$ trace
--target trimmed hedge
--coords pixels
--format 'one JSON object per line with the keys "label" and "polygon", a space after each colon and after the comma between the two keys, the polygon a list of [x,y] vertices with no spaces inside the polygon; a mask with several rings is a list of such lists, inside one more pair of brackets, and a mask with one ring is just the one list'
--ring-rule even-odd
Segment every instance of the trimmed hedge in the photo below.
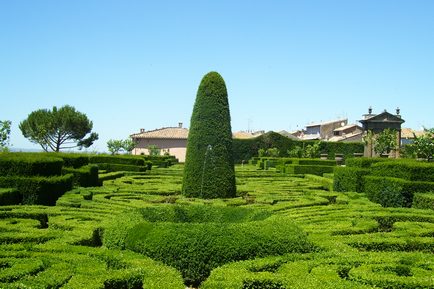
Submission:
{"label": "trimmed hedge", "polygon": [[0,187],[0,206],[3,205],[15,205],[20,203],[21,201],[21,196],[18,191],[18,190],[11,188],[1,189]]}
{"label": "trimmed hedge", "polygon": [[98,163],[96,164],[100,170],[105,170],[110,172],[121,171],[140,172],[144,172],[147,170],[147,166],[131,165],[124,164],[108,163]]}
{"label": "trimmed hedge", "polygon": [[364,192],[364,176],[370,173],[369,169],[354,167],[334,167],[333,187],[334,191],[341,192],[356,192],[360,193]]}
{"label": "trimmed hedge", "polygon": [[71,174],[62,176],[44,177],[26,177],[20,176],[0,177],[0,186],[3,187],[16,188],[22,197],[22,204],[28,204],[55,205],[57,199],[67,191],[72,190],[72,185],[73,175]]}
{"label": "trimmed hedge", "polygon": [[[127,214],[126,218],[128,219],[126,234],[120,234],[119,229],[120,220],[110,229],[105,231],[104,244],[135,251],[160,261],[179,270],[183,275],[186,285],[193,285],[197,287],[210,273],[212,269],[232,261],[251,259],[271,255],[278,255],[290,252],[310,252],[315,248],[308,240],[306,235],[287,218],[270,216],[270,212],[245,208],[216,206],[192,205],[164,205],[157,207],[145,208],[139,211],[142,219],[138,224],[136,215]],[[132,228],[131,224],[135,224]]]}
{"label": "trimmed hedge", "polygon": [[98,177],[98,166],[94,165],[88,165],[78,168],[63,168],[62,172],[66,174],[70,173],[73,174],[73,186],[88,187],[99,186],[100,184]]}
{"label": "trimmed hedge", "polygon": [[49,157],[42,154],[11,153],[0,153],[0,176],[13,176],[17,175],[26,176],[33,176],[37,175],[42,176],[48,176],[61,175],[61,170],[64,162],[61,158]]}
{"label": "trimmed hedge", "polygon": [[380,204],[384,207],[411,207],[413,200],[413,194],[418,193],[434,191],[434,182],[409,181],[402,179],[389,177],[365,176],[365,192],[368,198],[372,201]]}
{"label": "trimmed hedge", "polygon": [[345,161],[345,165],[348,167],[368,168],[369,168],[374,164],[381,162],[393,161],[395,159],[381,158],[377,157],[373,158],[363,157],[359,157],[361,158],[352,158],[348,159]]}
{"label": "trimmed hedge", "polygon": [[423,209],[429,209],[434,210],[434,193],[415,193],[413,199],[412,208]]}
{"label": "trimmed hedge", "polygon": [[81,167],[89,164],[89,155],[84,154],[72,153],[61,153],[57,152],[59,153],[47,153],[47,155],[60,158],[63,159],[64,163],[64,167],[80,168]]}
{"label": "trimmed hedge", "polygon": [[111,164],[119,164],[126,165],[139,166],[143,166],[145,165],[145,161],[142,156],[137,156],[113,155],[115,156],[109,155],[93,155],[89,157],[89,163],[96,164],[104,163]]}
{"label": "trimmed hedge", "polygon": [[233,141],[231,129],[229,104],[226,86],[223,78],[216,72],[210,72],[203,77],[199,86],[191,118],[187,146],[182,188],[182,194],[188,197],[196,197],[208,199],[219,198],[231,198],[236,196],[236,191],[235,172],[233,154]]}
{"label": "trimmed hedge", "polygon": [[430,163],[420,162],[413,160],[395,160],[393,161],[381,162],[371,165],[372,175],[381,176],[385,176],[399,178],[412,181],[423,181],[434,182],[434,163]]}
{"label": "trimmed hedge", "polygon": [[333,168],[335,167],[330,166],[310,165],[285,165],[284,170],[285,173],[296,174],[311,174],[321,176],[325,173],[333,173]]}

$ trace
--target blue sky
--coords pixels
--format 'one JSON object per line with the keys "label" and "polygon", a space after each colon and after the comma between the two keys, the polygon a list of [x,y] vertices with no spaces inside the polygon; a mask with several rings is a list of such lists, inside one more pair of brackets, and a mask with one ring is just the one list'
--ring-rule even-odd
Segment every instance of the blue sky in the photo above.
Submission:
{"label": "blue sky", "polygon": [[267,1],[213,1],[209,0],[183,1],[144,1],[77,0],[71,1],[20,0],[0,2],[0,120],[12,120],[11,144],[16,148],[38,148],[22,136],[18,125],[33,110],[68,104],[90,117],[100,138],[90,150],[105,151],[108,139],[123,139],[143,128],[147,130],[184,123],[188,128],[197,89],[203,75],[210,71],[217,71],[224,77],[228,89],[233,131],[244,130],[296,130],[310,122],[347,117],[351,123],[359,120],[370,105],[377,114],[385,109],[392,112],[399,106],[407,128],[434,127],[434,1],[367,0]]}

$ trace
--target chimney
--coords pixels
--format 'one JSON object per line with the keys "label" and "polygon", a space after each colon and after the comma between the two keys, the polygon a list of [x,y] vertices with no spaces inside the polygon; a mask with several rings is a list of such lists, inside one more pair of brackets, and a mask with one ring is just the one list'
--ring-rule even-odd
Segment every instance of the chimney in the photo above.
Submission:
{"label": "chimney", "polygon": [[368,114],[372,114],[372,108],[370,105],[368,109]]}
{"label": "chimney", "polygon": [[181,122],[179,122],[178,125],[179,128],[182,128],[183,127],[183,123]]}
{"label": "chimney", "polygon": [[400,114],[400,109],[398,106],[396,109],[396,115],[399,116]]}
{"label": "chimney", "polygon": [[142,127],[140,130],[140,133],[144,133],[145,131],[144,127],[143,129]]}

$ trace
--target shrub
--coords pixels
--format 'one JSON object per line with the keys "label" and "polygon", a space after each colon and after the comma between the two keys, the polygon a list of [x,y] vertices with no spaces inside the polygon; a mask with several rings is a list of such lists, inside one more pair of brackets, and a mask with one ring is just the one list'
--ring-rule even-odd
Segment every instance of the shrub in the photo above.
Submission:
{"label": "shrub", "polygon": [[235,197],[236,193],[235,176],[233,154],[229,106],[226,86],[222,77],[217,72],[211,72],[204,76],[199,86],[193,111],[191,118],[191,126],[189,132],[182,190],[183,194],[190,197],[213,198],[222,198]]}
{"label": "shrub", "polygon": [[89,155],[84,154],[72,153],[47,153],[45,154],[53,157],[57,157],[63,159],[64,163],[64,167],[80,168],[81,167],[89,164]]}
{"label": "shrub", "polygon": [[358,192],[360,193],[364,191],[364,176],[369,174],[371,170],[362,168],[354,167],[334,167],[334,178],[333,187],[334,191],[341,192]]}
{"label": "shrub", "polygon": [[99,181],[102,182],[107,180],[111,180],[119,178],[124,176],[126,174],[123,172],[108,172],[110,173],[100,174],[99,175]]}
{"label": "shrub", "polygon": [[18,190],[12,188],[2,189],[0,187],[0,205],[15,205],[20,203],[22,198],[18,191]]}
{"label": "shrub", "polygon": [[336,161],[334,160],[330,160],[312,159],[299,159],[298,162],[299,165],[308,165],[315,166],[313,165],[326,166],[336,166]]}
{"label": "shrub", "polygon": [[420,162],[412,160],[393,160],[395,161],[380,162],[372,165],[372,175],[383,176],[387,176],[391,177],[400,178],[412,181],[425,181],[434,182],[434,163],[428,163]]}
{"label": "shrub", "polygon": [[434,210],[434,193],[416,193],[413,198],[413,202],[412,206],[413,208],[422,209],[429,209]]}
{"label": "shrub", "polygon": [[414,193],[434,191],[434,182],[428,182],[408,181],[403,179],[387,177],[365,176],[365,192],[368,198],[372,201],[380,204],[384,207],[411,207]]}
{"label": "shrub", "polygon": [[63,172],[66,174],[70,173],[73,174],[73,185],[75,186],[86,187],[99,186],[100,184],[98,177],[98,166],[94,165],[88,165],[78,168],[63,168]]}
{"label": "shrub", "polygon": [[24,177],[20,176],[0,177],[0,186],[5,187],[16,188],[22,196],[22,200],[23,204],[55,205],[57,199],[67,191],[71,190],[73,177],[71,173],[64,176],[42,177]]}
{"label": "shrub", "polygon": [[325,173],[332,173],[333,171],[333,167],[331,166],[308,165],[286,165],[285,168],[285,173],[296,174],[311,174],[321,176]]}
{"label": "shrub", "polygon": [[[212,269],[232,261],[249,259],[271,255],[277,255],[292,252],[307,252],[313,250],[313,245],[307,240],[306,235],[286,218],[268,218],[264,220],[268,215],[262,211],[233,207],[187,206],[177,206],[169,205],[158,208],[147,208],[142,210],[143,217],[149,221],[142,222],[129,230],[125,242],[127,248],[163,262],[178,269],[182,274],[187,285],[199,285],[209,274]],[[216,222],[206,222],[209,220],[216,220]]]}
{"label": "shrub", "polygon": [[122,171],[141,172],[145,172],[147,169],[147,167],[145,166],[131,165],[122,164],[110,163],[98,163],[97,165],[100,170],[105,170],[111,172],[118,171]]}
{"label": "shrub", "polygon": [[117,155],[113,156],[109,155],[94,155],[89,157],[89,162],[97,164],[102,163],[115,164],[130,165],[139,166],[143,166],[145,165],[143,157],[137,156],[131,156]]}
{"label": "shrub", "polygon": [[33,176],[37,175],[42,176],[47,176],[60,175],[63,164],[63,160],[59,158],[49,157],[42,154],[11,153],[2,153],[0,159],[0,175],[5,176],[12,176],[16,175],[27,176]]}
{"label": "shrub", "polygon": [[384,162],[392,160],[393,159],[381,158],[373,158],[361,157],[359,158],[353,158],[347,159],[345,163],[347,167],[354,167],[365,168],[369,168],[374,164],[380,162]]}

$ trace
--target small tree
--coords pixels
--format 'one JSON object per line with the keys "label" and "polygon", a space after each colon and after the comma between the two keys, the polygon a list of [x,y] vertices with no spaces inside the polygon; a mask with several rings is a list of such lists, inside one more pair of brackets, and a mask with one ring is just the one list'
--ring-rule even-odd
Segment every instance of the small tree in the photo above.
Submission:
{"label": "small tree", "polygon": [[414,140],[415,138],[413,145],[415,149],[417,156],[425,159],[429,161],[433,159],[434,151],[434,128],[428,129],[424,128],[424,134],[418,137],[414,134]]}
{"label": "small tree", "polygon": [[[55,105],[52,110],[42,109],[37,110],[29,114],[27,118],[19,124],[19,127],[25,137],[32,142],[40,145],[44,151],[53,151],[58,152],[62,149],[90,147],[98,138],[98,133],[92,132],[93,122],[89,120],[86,115],[80,112],[76,111],[74,107],[67,105],[58,109]],[[85,136],[89,134],[87,138]]]}
{"label": "small tree", "polygon": [[267,148],[266,154],[267,152],[267,156],[274,157],[278,157],[280,153],[279,149],[277,148],[269,148],[268,150]]}
{"label": "small tree", "polygon": [[111,139],[107,142],[107,146],[109,151],[112,155],[119,154],[119,153],[123,148],[123,141],[121,140],[115,140]]}
{"label": "small tree", "polygon": [[294,146],[296,147],[291,148],[293,149],[287,150],[287,153],[289,157],[298,158],[302,158],[303,154],[303,148],[300,146]]}
{"label": "small tree", "polygon": [[136,146],[136,142],[129,138],[122,141],[122,148],[127,154],[131,154],[131,153]]}
{"label": "small tree", "polygon": [[389,129],[385,129],[380,133],[377,136],[374,141],[374,151],[378,154],[390,153],[392,150],[396,150],[398,146],[397,139],[397,132],[394,130]]}
{"label": "small tree", "polygon": [[156,145],[149,145],[147,149],[148,149],[149,155],[153,156],[157,156],[161,155],[161,149]]}
{"label": "small tree", "polygon": [[7,120],[3,121],[0,121],[0,150],[4,151],[8,151],[9,142],[10,138],[11,126],[11,121]]}
{"label": "small tree", "polygon": [[318,158],[320,155],[320,143],[319,141],[312,144],[307,145],[303,153],[303,157],[308,158]]}

